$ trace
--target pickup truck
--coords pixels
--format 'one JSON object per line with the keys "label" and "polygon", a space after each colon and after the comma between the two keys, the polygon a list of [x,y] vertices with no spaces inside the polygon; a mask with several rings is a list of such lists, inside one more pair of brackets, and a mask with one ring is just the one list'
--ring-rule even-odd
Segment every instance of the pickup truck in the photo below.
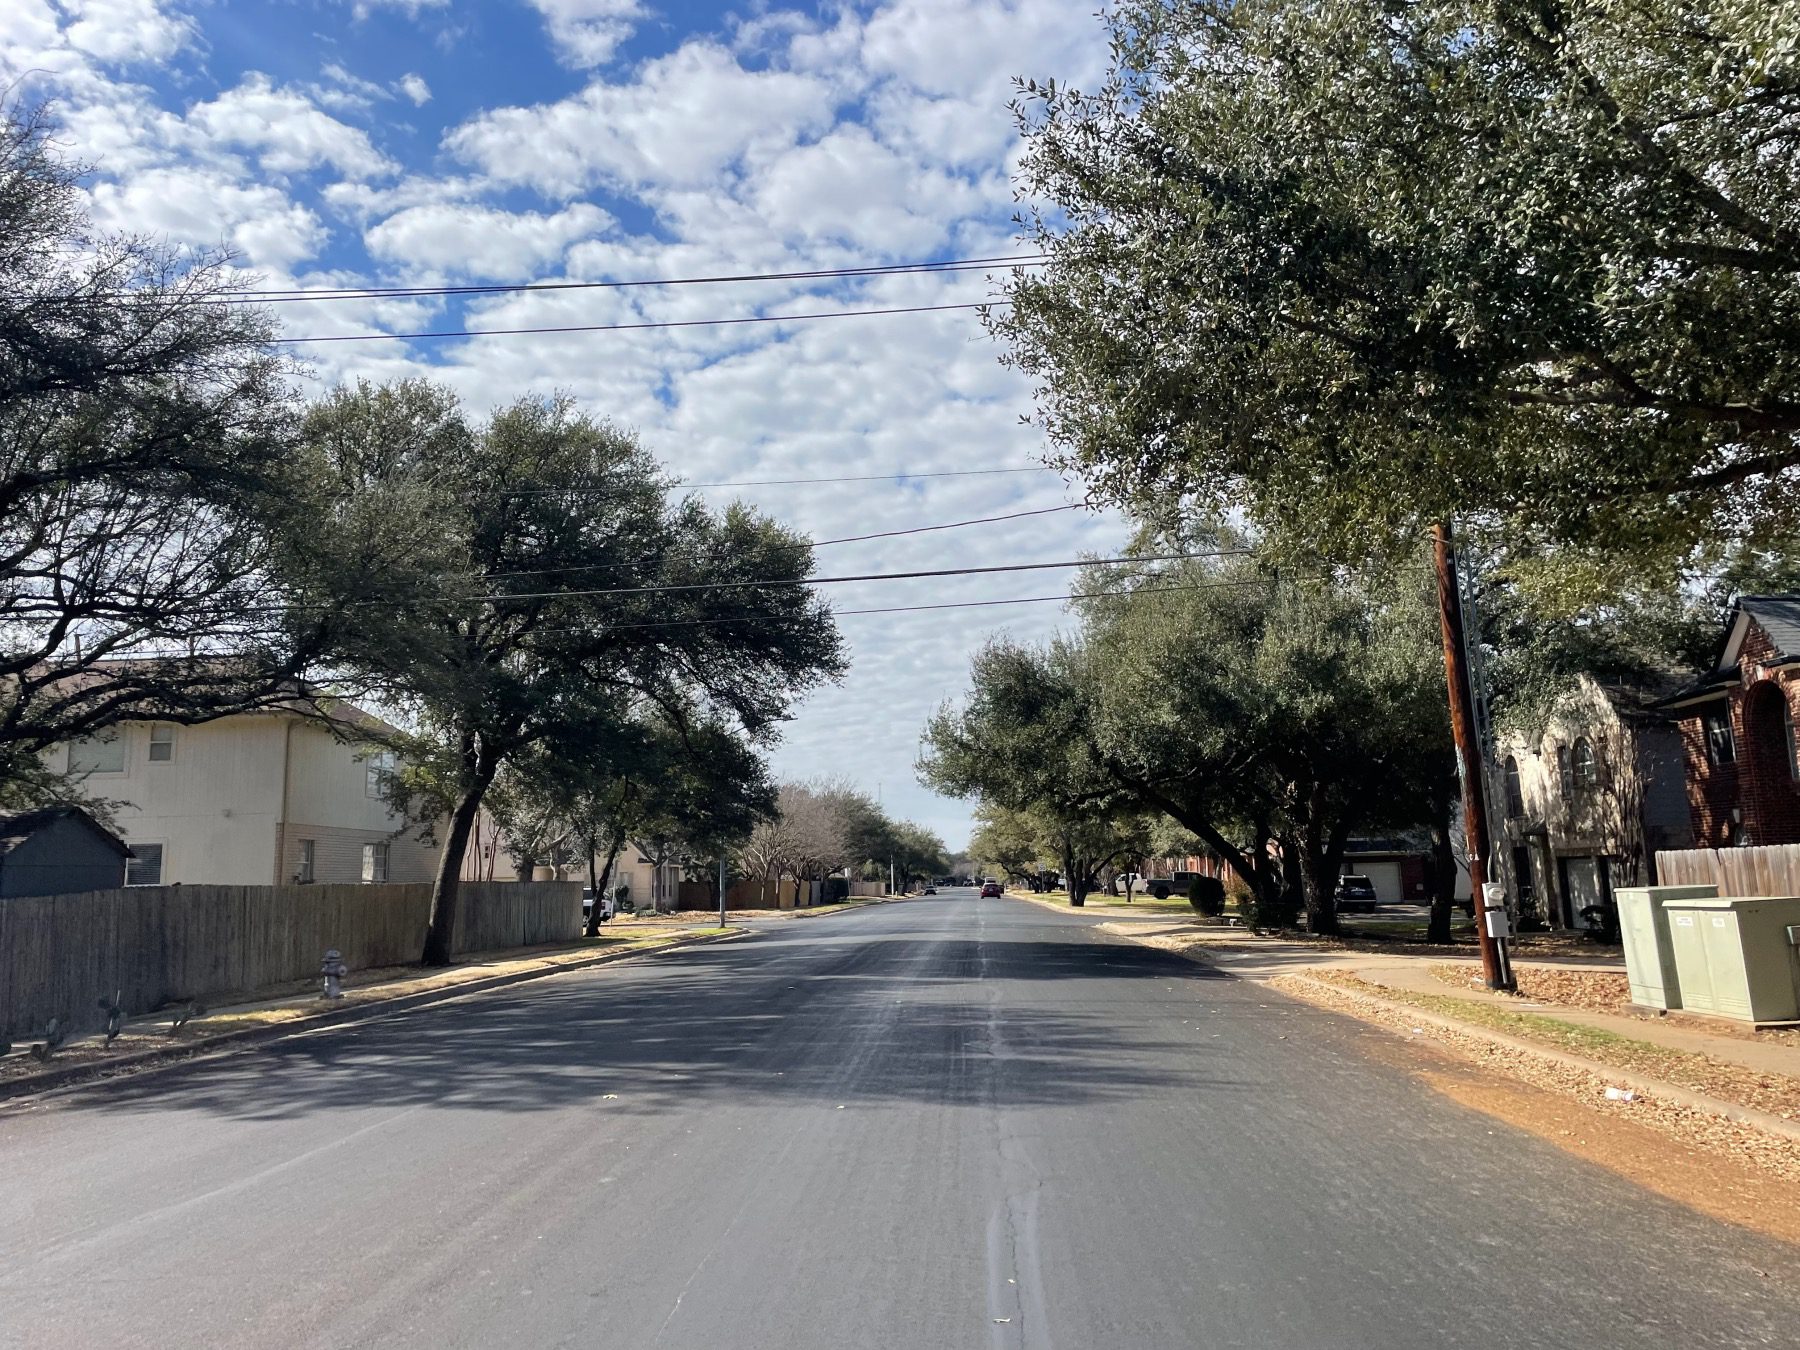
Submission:
{"label": "pickup truck", "polygon": [[1169,878],[1139,878],[1137,884],[1140,889],[1159,899],[1166,899],[1173,895],[1187,896],[1191,882],[1200,874],[1194,871],[1176,870]]}

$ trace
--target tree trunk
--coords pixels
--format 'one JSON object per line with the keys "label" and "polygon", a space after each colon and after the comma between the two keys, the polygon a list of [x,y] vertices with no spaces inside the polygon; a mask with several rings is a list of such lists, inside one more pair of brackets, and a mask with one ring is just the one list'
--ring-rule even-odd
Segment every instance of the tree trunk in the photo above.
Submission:
{"label": "tree trunk", "polygon": [[1453,809],[1453,800],[1446,798],[1430,823],[1431,857],[1432,868],[1430,910],[1426,941],[1433,944],[1447,945],[1451,943],[1457,872],[1450,831],[1450,813]]}
{"label": "tree trunk", "polygon": [[429,967],[446,967],[451,964],[456,925],[460,878],[464,853],[482,802],[486,784],[480,782],[465,792],[454,809],[434,881],[428,927],[420,963]]}
{"label": "tree trunk", "polygon": [[1084,869],[1078,865],[1078,861],[1071,844],[1065,843],[1061,853],[1065,878],[1071,907],[1084,907],[1087,890],[1087,880]]}
{"label": "tree trunk", "polygon": [[1301,880],[1309,930],[1316,935],[1337,936],[1341,931],[1335,904],[1335,890],[1347,832],[1347,823],[1335,823],[1327,836],[1320,819],[1324,805],[1321,793],[1314,791],[1310,804],[1309,819],[1305,830]]}
{"label": "tree trunk", "polygon": [[[622,847],[622,837],[615,835],[609,839],[609,846],[605,862],[596,880],[591,881],[594,898],[585,933],[588,938],[597,937],[605,904],[606,893],[618,854]],[[591,849],[589,856],[590,879],[594,876]]]}

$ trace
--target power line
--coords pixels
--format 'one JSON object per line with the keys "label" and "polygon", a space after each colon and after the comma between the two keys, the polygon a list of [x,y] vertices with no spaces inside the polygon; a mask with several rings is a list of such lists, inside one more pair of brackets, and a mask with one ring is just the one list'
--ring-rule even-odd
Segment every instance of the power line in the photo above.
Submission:
{"label": "power line", "polygon": [[[888,606],[832,611],[833,617],[919,612],[1112,598],[1125,598],[1144,595],[1273,584],[1272,576],[1237,580],[1196,583],[1157,587],[1142,587],[1126,591],[1081,592],[1053,595],[957,602],[940,602],[907,606]],[[610,629],[633,630],[757,623],[755,619],[740,617],[658,621],[610,625]]]}
{"label": "power line", "polygon": [[[1003,475],[1050,472],[1060,472],[1049,465],[1028,466],[950,471],[900,471],[888,474],[837,476],[770,480],[748,480],[717,482],[681,483],[677,487],[702,489],[736,487],[816,485],[868,482],[902,481],[916,479]],[[614,492],[615,488],[603,486],[572,486],[563,488],[496,489],[489,495],[512,496],[545,496],[594,494]]]}
{"label": "power line", "polygon": [[962,272],[994,265],[1017,267],[1041,265],[1048,255],[1030,255],[1008,255],[914,263],[648,279],[428,286],[304,287],[237,291],[230,297],[206,302],[212,304],[268,304],[365,299],[443,297],[612,289],[627,289],[766,282],[831,280]]}
{"label": "power line", "polygon": [[[1173,561],[1237,555],[1249,550],[1230,550],[1213,552],[1134,556],[1006,565],[790,579],[757,579],[738,581],[683,583],[519,593],[497,593],[469,597],[470,602],[492,602],[541,599],[560,599],[613,595],[663,594],[680,592],[808,586],[876,581],[931,579],[945,577]],[[454,602],[457,597],[436,597]],[[389,603],[382,601],[367,601],[371,604]]]}
{"label": "power line", "polygon": [[699,591],[742,590],[936,578],[1188,560],[1246,555],[1250,550],[1217,550],[1203,552],[1063,560],[1049,562],[787,579],[763,579],[556,590],[532,592],[494,592],[467,596],[435,595],[405,598],[395,597],[325,604],[313,603],[271,604],[236,607],[231,613],[271,612],[334,609],[346,607],[408,607],[431,603],[473,604],[594,597],[684,593]]}
{"label": "power line", "polygon": [[[809,547],[814,548],[975,526],[1082,509],[1081,504],[1067,504],[987,517],[810,542]],[[482,574],[483,579],[544,575],[562,575],[598,571],[610,571],[654,561],[657,555],[646,555],[635,559],[606,563],[553,568],[490,572]],[[716,565],[730,559],[715,559],[706,560]]]}
{"label": "power line", "polygon": [[954,529],[977,525],[995,523],[1083,509],[1082,504],[1067,504],[986,517],[817,541],[811,543],[813,548]]}
{"label": "power line", "polygon": [[782,315],[762,315],[712,319],[675,320],[589,325],[569,325],[477,330],[465,329],[426,330],[402,333],[345,334],[274,338],[273,343],[288,345],[519,335],[540,335],[732,326],[846,318],[919,314],[983,308],[990,305],[1008,303],[1002,300],[934,305],[905,306],[864,310],[823,311]]}

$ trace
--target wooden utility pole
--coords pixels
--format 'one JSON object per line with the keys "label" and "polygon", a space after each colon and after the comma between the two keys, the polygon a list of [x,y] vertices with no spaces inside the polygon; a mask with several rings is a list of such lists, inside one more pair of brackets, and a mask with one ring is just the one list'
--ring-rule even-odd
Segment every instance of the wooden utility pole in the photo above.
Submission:
{"label": "wooden utility pole", "polygon": [[1484,764],[1475,724],[1474,700],[1465,653],[1463,623],[1450,526],[1442,523],[1433,526],[1432,535],[1452,733],[1457,755],[1464,810],[1465,835],[1476,930],[1485,982],[1492,989],[1510,989],[1515,987],[1496,939],[1490,935],[1486,919],[1484,891],[1490,843],[1483,786]]}

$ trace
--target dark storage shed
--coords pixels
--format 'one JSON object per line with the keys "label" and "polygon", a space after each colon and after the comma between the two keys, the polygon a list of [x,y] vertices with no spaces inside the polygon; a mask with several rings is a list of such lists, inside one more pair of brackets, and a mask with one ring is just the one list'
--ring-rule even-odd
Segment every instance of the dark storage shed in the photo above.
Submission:
{"label": "dark storage shed", "polygon": [[121,839],[78,807],[63,805],[0,817],[0,899],[114,889],[124,886],[129,848]]}

